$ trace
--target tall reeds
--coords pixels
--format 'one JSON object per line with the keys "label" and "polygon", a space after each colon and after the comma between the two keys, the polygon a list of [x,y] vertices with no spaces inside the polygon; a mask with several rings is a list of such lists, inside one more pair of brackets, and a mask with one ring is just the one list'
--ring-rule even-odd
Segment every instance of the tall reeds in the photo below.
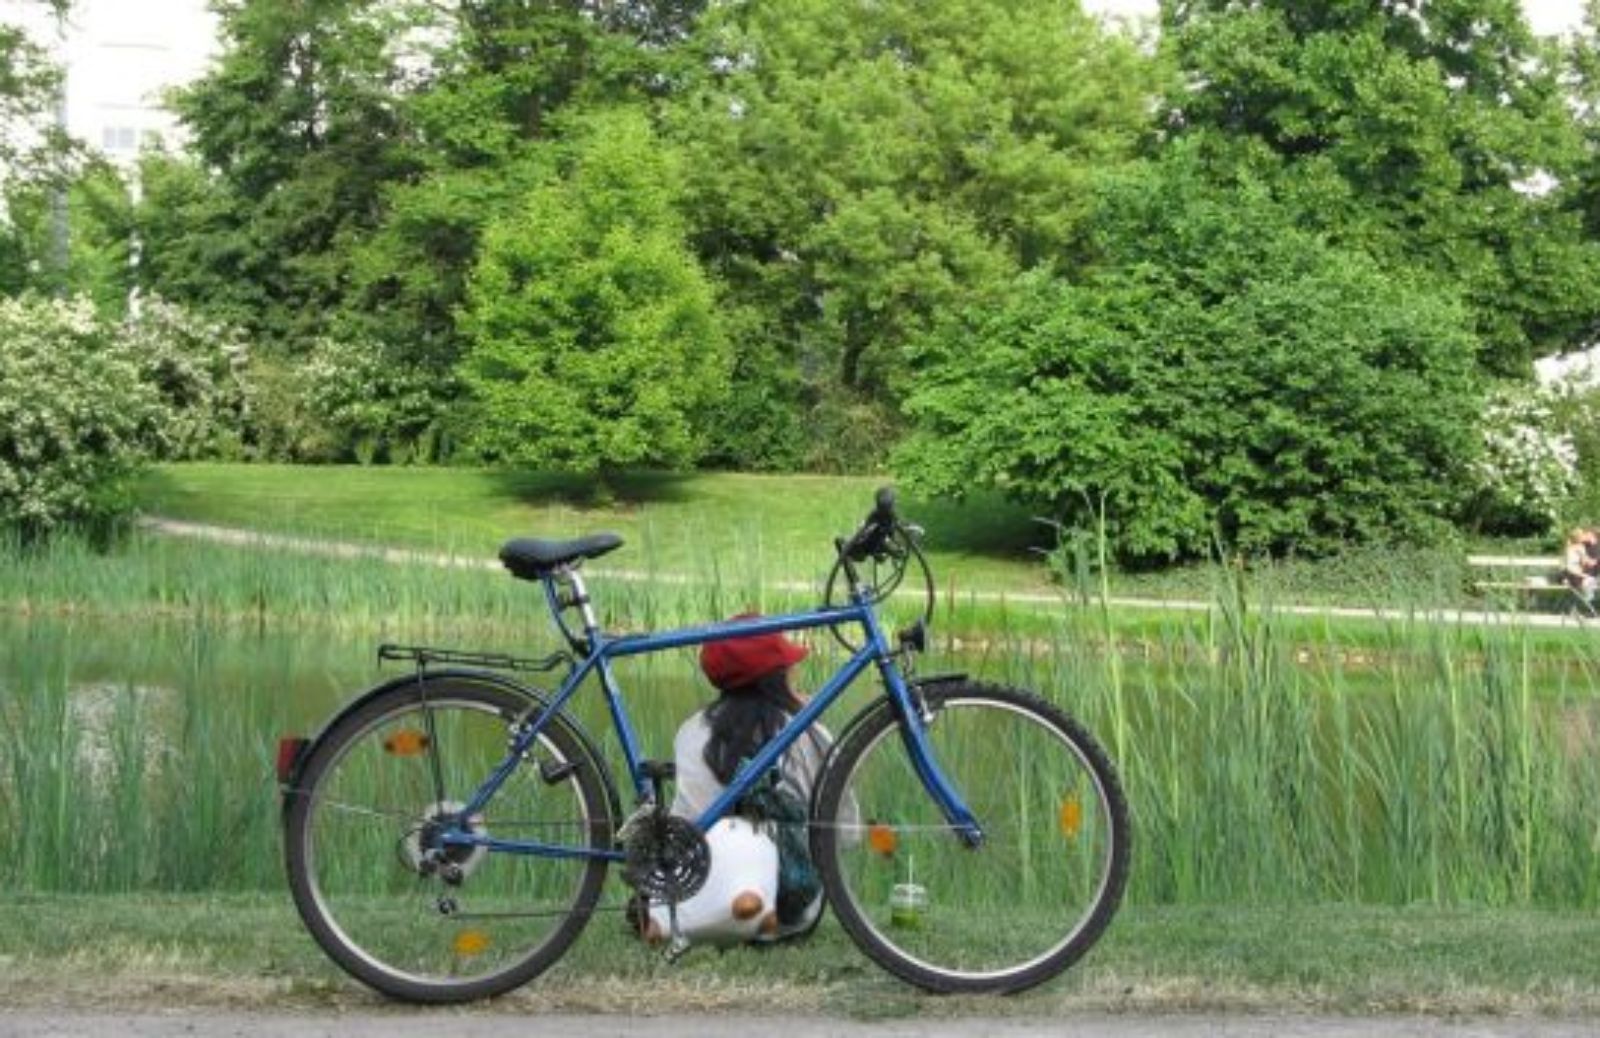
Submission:
{"label": "tall reeds", "polygon": [[[1114,755],[1131,800],[1137,842],[1132,899],[1191,904],[1277,900],[1600,907],[1600,647],[1583,631],[1556,638],[1515,622],[1471,627],[1432,622],[1418,612],[1363,624],[1286,615],[1269,578],[1218,566],[1208,611],[1143,614],[1131,620],[1096,594],[1046,610],[951,600],[939,612],[931,670],[955,669],[1041,691],[1081,718]],[[369,646],[378,638],[451,640],[476,648],[537,652],[554,646],[533,588],[495,573],[303,559],[165,542],[143,542],[109,559],[64,543],[42,553],[14,550],[0,567],[0,706],[0,878],[10,889],[159,890],[274,888],[282,883],[272,753],[281,731],[312,731],[341,701],[378,679]],[[757,606],[768,611],[815,601],[815,594],[766,590],[742,564],[686,584],[596,583],[609,622],[622,628],[671,627]],[[630,710],[649,753],[667,754],[676,724],[709,696],[688,650],[621,665]],[[600,695],[588,689],[576,701],[579,718],[597,734],[608,730]],[[805,680],[819,683],[842,656],[823,634]],[[866,680],[827,721],[835,730],[874,693]],[[1027,783],[1018,763],[995,755],[993,781]]]}

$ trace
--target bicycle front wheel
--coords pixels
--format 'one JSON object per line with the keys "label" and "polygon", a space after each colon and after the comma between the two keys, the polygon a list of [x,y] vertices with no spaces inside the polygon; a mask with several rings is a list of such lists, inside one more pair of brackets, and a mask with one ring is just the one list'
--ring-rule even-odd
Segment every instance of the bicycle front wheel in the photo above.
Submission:
{"label": "bicycle front wheel", "polygon": [[933,719],[926,732],[935,760],[984,832],[982,842],[970,848],[951,828],[912,766],[900,719],[890,703],[883,702],[845,733],[817,788],[812,846],[829,900],[846,931],[873,960],[904,980],[936,992],[1017,992],[1055,976],[1083,955],[1106,928],[1121,898],[1129,866],[1130,836],[1126,804],[1110,760],[1082,727],[1038,696],[1012,689],[961,682],[931,687],[924,696]]}
{"label": "bicycle front wheel", "polygon": [[[533,701],[492,683],[452,676],[398,686],[343,718],[312,750],[290,799],[286,819],[286,858],[294,902],[313,937],[344,970],[385,994],[414,1002],[454,1002],[503,994],[554,963],[581,931],[599,896],[607,862],[582,853],[610,847],[612,821],[600,767],[560,717],[554,719],[481,813],[460,820],[466,802],[506,757],[514,726],[529,710]],[[499,839],[536,842],[570,848],[571,858],[438,845],[437,834],[459,820],[472,832]]]}

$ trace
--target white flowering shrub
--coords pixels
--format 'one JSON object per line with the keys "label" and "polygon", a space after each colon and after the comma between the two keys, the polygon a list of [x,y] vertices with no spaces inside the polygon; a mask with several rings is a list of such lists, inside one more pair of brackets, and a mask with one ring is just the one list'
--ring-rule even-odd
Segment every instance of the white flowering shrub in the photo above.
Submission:
{"label": "white flowering shrub", "polygon": [[167,413],[152,448],[161,458],[178,459],[239,456],[250,409],[246,375],[250,352],[239,331],[207,320],[163,299],[149,298],[123,322],[120,332],[121,343],[139,365],[141,377],[155,389]]}
{"label": "white flowering shrub", "polygon": [[1545,532],[1559,523],[1565,507],[1578,486],[1578,448],[1556,414],[1557,397],[1553,391],[1541,386],[1503,386],[1489,396],[1482,419],[1483,451],[1474,468],[1479,482],[1478,511],[1480,524],[1508,532]]}
{"label": "white flowering shrub", "polygon": [[124,513],[130,505],[126,486],[163,423],[165,412],[154,388],[144,380],[137,360],[86,300],[64,301],[25,297],[17,299],[0,298],[0,524],[29,537],[41,536],[66,523],[102,524]]}
{"label": "white flowering shrub", "polygon": [[1578,486],[1563,521],[1563,525],[1590,525],[1600,518],[1600,351],[1592,350],[1558,359],[1565,362],[1540,373],[1540,380],[1555,417],[1555,427],[1568,436],[1576,447]]}
{"label": "white flowering shrub", "polygon": [[255,460],[298,462],[321,462],[337,460],[340,454],[337,436],[313,413],[307,398],[309,383],[302,364],[292,359],[264,354],[252,358],[248,377],[250,410],[247,431],[247,456]]}
{"label": "white flowering shrub", "polygon": [[383,457],[390,461],[435,460],[440,451],[437,440],[441,413],[440,397],[449,388],[416,367],[399,362],[380,346],[369,341],[321,339],[298,374],[304,383],[308,410],[341,441],[346,455],[366,464]]}

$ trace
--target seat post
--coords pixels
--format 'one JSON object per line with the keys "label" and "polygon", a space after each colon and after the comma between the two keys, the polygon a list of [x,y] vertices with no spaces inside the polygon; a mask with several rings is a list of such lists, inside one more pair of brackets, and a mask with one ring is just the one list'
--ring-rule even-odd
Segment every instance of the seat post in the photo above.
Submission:
{"label": "seat post", "polygon": [[573,591],[573,604],[578,606],[586,634],[592,639],[598,632],[598,624],[585,583],[580,573],[574,568],[568,568],[565,573]]}

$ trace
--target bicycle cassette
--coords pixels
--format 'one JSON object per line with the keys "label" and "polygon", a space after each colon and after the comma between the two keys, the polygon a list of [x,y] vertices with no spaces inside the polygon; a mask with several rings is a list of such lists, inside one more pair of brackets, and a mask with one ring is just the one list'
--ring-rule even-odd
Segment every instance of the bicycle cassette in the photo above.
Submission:
{"label": "bicycle cassette", "polygon": [[628,826],[623,834],[624,881],[651,900],[673,903],[685,901],[702,889],[709,872],[710,852],[704,834],[685,818],[667,814],[639,820],[639,824]]}

